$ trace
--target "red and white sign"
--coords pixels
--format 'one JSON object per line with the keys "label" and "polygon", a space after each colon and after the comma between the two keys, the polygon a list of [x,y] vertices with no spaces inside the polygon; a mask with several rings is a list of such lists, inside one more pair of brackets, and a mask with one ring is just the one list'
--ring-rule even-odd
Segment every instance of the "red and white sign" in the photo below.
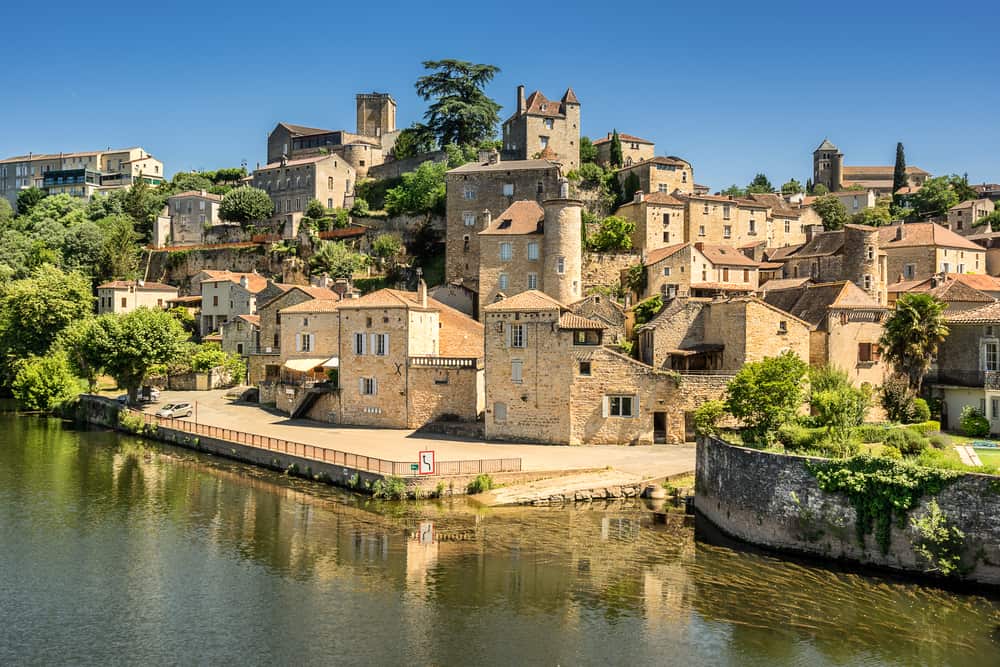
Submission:
{"label": "red and white sign", "polygon": [[423,475],[429,475],[434,474],[435,468],[435,452],[432,450],[419,451],[419,465],[418,474]]}

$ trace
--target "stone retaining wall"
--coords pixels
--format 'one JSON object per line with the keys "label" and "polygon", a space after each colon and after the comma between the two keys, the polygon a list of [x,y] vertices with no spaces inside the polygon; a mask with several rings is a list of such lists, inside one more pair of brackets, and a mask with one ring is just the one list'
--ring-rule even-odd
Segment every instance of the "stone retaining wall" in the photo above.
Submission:
{"label": "stone retaining wall", "polygon": [[641,256],[637,254],[621,254],[587,252],[583,253],[582,281],[585,294],[589,288],[599,286],[608,286],[620,283],[622,271],[641,262]]}
{"label": "stone retaining wall", "polygon": [[866,535],[864,545],[859,544],[855,528],[856,512],[844,494],[821,491],[815,478],[806,468],[806,463],[818,459],[770,453],[731,445],[712,438],[698,438],[694,507],[706,518],[728,535],[756,545],[914,573],[927,573],[931,566],[913,548],[916,532],[909,526],[909,517],[924,515],[931,500],[936,500],[944,516],[966,534],[962,565],[969,568],[965,579],[996,586],[1000,583],[1000,478],[979,474],[966,474],[951,482],[935,497],[924,497],[902,522],[894,521],[888,553],[883,555],[872,535]]}

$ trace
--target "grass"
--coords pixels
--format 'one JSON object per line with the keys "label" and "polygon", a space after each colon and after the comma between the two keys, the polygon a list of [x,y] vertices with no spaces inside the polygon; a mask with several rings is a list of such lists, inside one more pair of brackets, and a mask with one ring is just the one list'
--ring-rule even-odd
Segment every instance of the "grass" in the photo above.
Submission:
{"label": "grass", "polygon": [[985,466],[991,466],[1000,468],[1000,450],[995,451],[987,449],[976,449],[975,452]]}

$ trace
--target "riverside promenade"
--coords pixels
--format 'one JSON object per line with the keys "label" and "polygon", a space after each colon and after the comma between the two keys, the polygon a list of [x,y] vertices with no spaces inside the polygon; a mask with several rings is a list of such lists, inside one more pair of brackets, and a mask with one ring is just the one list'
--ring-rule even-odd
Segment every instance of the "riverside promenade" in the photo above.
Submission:
{"label": "riverside promenade", "polygon": [[253,404],[234,402],[226,398],[224,390],[189,392],[163,391],[158,403],[143,406],[143,412],[152,413],[167,403],[185,401],[196,405],[197,414],[187,421],[357,454],[395,461],[417,461],[419,451],[433,450],[437,461],[520,458],[522,471],[567,471],[611,468],[639,480],[665,478],[694,470],[695,450],[693,446],[662,445],[652,446],[566,446],[499,443],[403,430],[360,428],[332,425],[301,419],[292,420],[281,414]]}

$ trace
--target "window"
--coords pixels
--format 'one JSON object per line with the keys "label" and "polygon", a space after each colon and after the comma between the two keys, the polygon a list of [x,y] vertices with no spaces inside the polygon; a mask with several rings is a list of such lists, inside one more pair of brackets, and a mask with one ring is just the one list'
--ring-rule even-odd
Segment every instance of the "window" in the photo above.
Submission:
{"label": "window", "polygon": [[785,219],[784,224],[784,230],[785,234],[789,234],[790,232],[790,221]]}
{"label": "window", "polygon": [[509,279],[507,274],[500,274],[498,281],[498,289],[502,291],[506,291],[509,287]]}
{"label": "window", "polygon": [[698,235],[703,237],[704,235],[705,237],[705,227],[704,225],[700,225],[698,229]]}
{"label": "window", "polygon": [[546,129],[553,129],[553,125],[554,125],[553,119],[549,118],[545,118],[543,122]]}
{"label": "window", "polygon": [[593,345],[595,346],[600,344],[600,334],[596,331],[581,330],[579,331],[575,331],[573,335],[573,345]]}
{"label": "window", "polygon": [[538,242],[532,241],[527,244],[527,259],[531,261],[537,261],[539,257],[539,247]]}
{"label": "window", "polygon": [[504,196],[510,197],[514,195],[514,183],[505,183],[502,187],[502,192]]}
{"label": "window", "polygon": [[665,243],[669,243],[670,239],[670,232],[668,231],[664,231],[662,236],[663,238],[663,242]]}
{"label": "window", "polygon": [[668,193],[669,191],[669,184],[661,183],[657,185],[657,191],[660,193]]}
{"label": "window", "polygon": [[956,267],[956,272],[960,274],[965,273],[965,265],[961,263],[959,263]]}
{"label": "window", "polygon": [[565,256],[558,256],[556,260],[556,270],[557,274],[561,275],[565,273]]}
{"label": "window", "polygon": [[121,306],[122,308],[126,308],[127,306],[127,297],[122,297],[121,300]]}
{"label": "window", "polygon": [[298,338],[297,351],[308,352],[312,351],[314,338],[313,334],[305,333],[301,333]]}
{"label": "window", "polygon": [[941,265],[941,271],[944,273],[949,273],[950,271],[950,263],[944,261]]}
{"label": "window", "polygon": [[667,277],[671,275],[671,267],[668,266],[663,268],[663,277]]}
{"label": "window", "polygon": [[670,213],[669,212],[665,213],[664,213],[662,217],[664,227],[669,226],[670,222]]}
{"label": "window", "polygon": [[613,417],[630,418],[634,416],[634,396],[609,396],[605,398],[607,406],[607,415]]}
{"label": "window", "polygon": [[873,344],[868,342],[858,343],[858,363],[870,363],[874,361],[874,357]]}
{"label": "window", "polygon": [[371,334],[371,345],[372,353],[377,356],[387,356],[389,347],[388,340],[388,334]]}
{"label": "window", "polygon": [[519,384],[523,382],[523,361],[519,359],[513,359],[511,362],[511,381],[514,383]]}
{"label": "window", "polygon": [[725,220],[729,220],[730,218],[730,206],[728,205],[724,205],[723,208],[723,219]]}
{"label": "window", "polygon": [[752,235],[756,235],[756,222],[754,218],[750,218],[748,224],[748,234]]}
{"label": "window", "polygon": [[219,304],[219,299],[218,295],[213,295],[213,306],[218,306]]}
{"label": "window", "polygon": [[863,289],[867,291],[871,290],[872,286],[872,276],[867,274],[863,276]]}
{"label": "window", "polygon": [[1000,352],[1000,345],[996,342],[986,342],[984,345],[984,355],[983,353],[984,370],[989,371],[995,371],[1000,370],[1000,355],[997,353]]}
{"label": "window", "polygon": [[875,252],[874,247],[869,244],[866,248],[866,257],[868,261],[874,260]]}
{"label": "window", "polygon": [[908,279],[913,279],[915,276],[915,264],[905,264],[904,267],[904,277]]}
{"label": "window", "polygon": [[328,189],[333,189],[334,187],[334,178],[332,177],[328,177]]}
{"label": "window", "polygon": [[538,181],[536,184],[536,193],[539,194],[543,194],[544,190],[544,185],[542,181]]}
{"label": "window", "polygon": [[996,398],[991,398],[991,418],[995,420],[1000,418],[1000,399]]}
{"label": "window", "polygon": [[783,321],[779,321],[778,326],[778,333],[781,334],[787,333],[788,329],[787,328],[787,321],[781,320]]}
{"label": "window", "polygon": [[984,417],[986,414],[986,400],[985,398],[981,398],[979,402],[980,403],[979,408],[980,412]]}
{"label": "window", "polygon": [[584,376],[591,376],[591,361],[580,361],[579,364],[579,375]]}
{"label": "window", "polygon": [[496,402],[493,406],[493,418],[495,423],[505,423],[507,419],[507,404],[500,402]]}
{"label": "window", "polygon": [[731,238],[731,226],[729,225],[725,225],[723,229],[723,234],[724,238],[728,239]]}
{"label": "window", "polygon": [[476,188],[471,185],[465,185],[463,195],[465,200],[476,200]]}
{"label": "window", "polygon": [[526,348],[526,327],[522,324],[514,324],[509,327],[510,335],[510,347],[515,348]]}
{"label": "window", "polygon": [[328,198],[327,204],[327,208],[333,208],[333,200],[332,198]]}
{"label": "window", "polygon": [[509,242],[502,242],[499,247],[500,257],[500,261],[510,261],[512,258],[512,244]]}
{"label": "window", "polygon": [[470,227],[475,226],[476,222],[476,217],[475,213],[471,212],[463,212],[463,221],[464,225]]}
{"label": "window", "polygon": [[354,354],[359,355],[364,355],[366,348],[366,337],[364,333],[356,333],[354,340]]}
{"label": "window", "polygon": [[532,290],[538,289],[538,277],[537,273],[527,273],[527,289]]}
{"label": "window", "polygon": [[724,267],[721,271],[721,278],[722,282],[728,282],[729,280],[729,269],[728,267]]}
{"label": "window", "polygon": [[375,377],[371,377],[369,378],[359,378],[359,390],[362,395],[377,395],[377,382]]}
{"label": "window", "polygon": [[749,283],[750,281],[750,270],[748,269],[744,269],[743,272],[743,282],[745,283]]}
{"label": "window", "polygon": [[549,137],[545,136],[540,136],[539,138],[540,146],[543,150],[548,147],[549,143]]}

